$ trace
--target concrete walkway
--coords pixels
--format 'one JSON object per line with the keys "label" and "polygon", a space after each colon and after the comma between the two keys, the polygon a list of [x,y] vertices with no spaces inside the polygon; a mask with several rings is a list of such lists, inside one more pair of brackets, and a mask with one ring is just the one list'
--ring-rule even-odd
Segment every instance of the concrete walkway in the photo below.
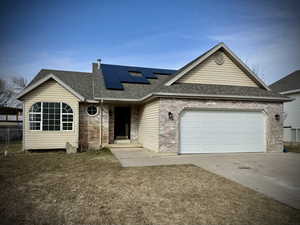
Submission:
{"label": "concrete walkway", "polygon": [[112,152],[119,160],[123,167],[133,167],[150,166],[167,165],[188,164],[192,164],[227,178],[264,194],[270,197],[300,210],[300,154],[294,153],[243,153],[221,154],[208,154],[186,155],[168,155],[150,152],[142,148],[111,148]]}

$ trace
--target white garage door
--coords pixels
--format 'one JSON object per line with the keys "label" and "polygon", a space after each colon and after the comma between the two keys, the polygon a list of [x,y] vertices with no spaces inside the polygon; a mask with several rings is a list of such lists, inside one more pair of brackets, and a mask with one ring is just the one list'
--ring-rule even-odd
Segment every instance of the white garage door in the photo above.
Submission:
{"label": "white garage door", "polygon": [[215,153],[238,152],[265,152],[265,129],[264,116],[262,112],[234,111],[203,111],[189,110],[191,111],[186,111],[182,114],[180,124],[180,153]]}

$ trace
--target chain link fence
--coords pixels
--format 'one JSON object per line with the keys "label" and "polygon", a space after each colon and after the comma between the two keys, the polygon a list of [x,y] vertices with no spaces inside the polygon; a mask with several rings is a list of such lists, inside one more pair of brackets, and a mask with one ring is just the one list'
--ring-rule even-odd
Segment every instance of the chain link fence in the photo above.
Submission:
{"label": "chain link fence", "polygon": [[4,126],[0,127],[0,153],[9,152],[16,152],[21,150],[22,148],[22,137],[23,133],[22,126]]}

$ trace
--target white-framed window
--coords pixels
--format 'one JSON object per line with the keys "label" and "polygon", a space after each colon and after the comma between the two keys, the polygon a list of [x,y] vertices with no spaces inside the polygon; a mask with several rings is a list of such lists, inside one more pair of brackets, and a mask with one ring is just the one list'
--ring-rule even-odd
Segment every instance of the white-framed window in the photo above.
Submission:
{"label": "white-framed window", "polygon": [[88,114],[92,116],[96,115],[98,110],[97,111],[97,106],[95,105],[89,105],[87,108],[87,110]]}
{"label": "white-framed window", "polygon": [[71,107],[67,104],[62,102],[38,102],[33,104],[29,112],[29,116],[30,130],[56,131],[65,130],[73,130],[73,111]]}
{"label": "white-framed window", "polygon": [[38,103],[33,104],[29,112],[30,129],[31,130],[41,130],[41,102],[36,102]]}
{"label": "white-framed window", "polygon": [[65,103],[62,103],[62,129],[65,130],[72,130],[73,128],[73,111],[71,107]]}

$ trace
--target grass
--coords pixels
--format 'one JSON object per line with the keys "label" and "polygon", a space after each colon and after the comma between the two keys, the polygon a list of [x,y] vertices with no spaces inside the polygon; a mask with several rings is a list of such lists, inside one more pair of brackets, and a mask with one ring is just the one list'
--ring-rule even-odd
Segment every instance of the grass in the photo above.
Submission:
{"label": "grass", "polygon": [[12,141],[8,146],[6,143],[0,142],[0,154],[3,154],[6,149],[9,153],[17,153],[22,151],[22,141]]}
{"label": "grass", "polygon": [[1,155],[0,162],[0,224],[108,224],[129,224],[133,225],[156,224],[249,224],[300,224],[300,211],[289,207],[245,187],[197,167],[188,165],[166,166],[131,168],[121,168],[119,163],[113,156],[108,149],[102,151],[81,153],[68,155],[62,152],[52,152],[16,154],[11,154],[7,157]]}
{"label": "grass", "polygon": [[288,152],[300,153],[300,144],[287,144],[283,147],[288,150]]}

